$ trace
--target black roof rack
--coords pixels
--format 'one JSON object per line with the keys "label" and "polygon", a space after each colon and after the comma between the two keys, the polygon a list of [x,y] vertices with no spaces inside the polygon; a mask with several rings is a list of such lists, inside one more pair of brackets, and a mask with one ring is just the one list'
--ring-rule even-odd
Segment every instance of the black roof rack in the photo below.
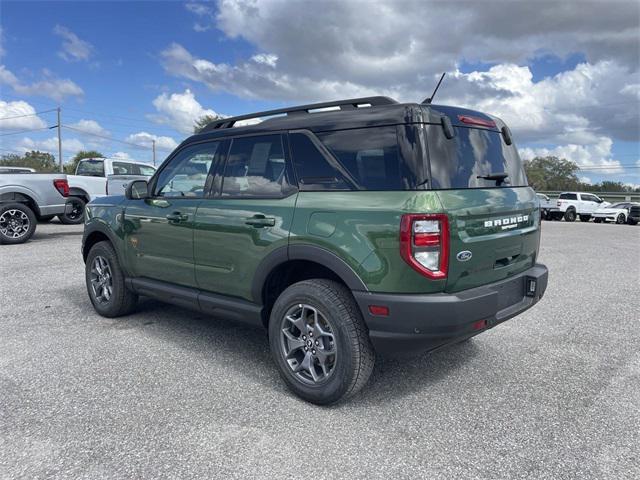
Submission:
{"label": "black roof rack", "polygon": [[385,96],[375,96],[371,97],[366,97],[334,101],[297,106],[254,113],[221,119],[210,123],[200,132],[203,133],[219,129],[230,128],[238,121],[285,114],[287,115],[311,113],[312,110],[327,109],[333,107],[337,107],[341,110],[352,110],[364,106],[376,106],[396,104],[399,102]]}

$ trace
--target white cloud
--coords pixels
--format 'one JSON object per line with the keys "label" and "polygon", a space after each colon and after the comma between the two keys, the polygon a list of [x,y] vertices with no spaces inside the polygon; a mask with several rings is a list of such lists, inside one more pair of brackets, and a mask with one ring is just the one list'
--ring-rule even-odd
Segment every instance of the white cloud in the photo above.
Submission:
{"label": "white cloud", "polygon": [[[25,101],[12,101],[8,102],[0,100],[0,129],[5,130],[19,130],[43,128],[48,126],[44,120],[38,116],[34,115],[36,112],[35,108]],[[19,117],[17,118],[9,118],[11,117]],[[21,116],[23,115],[30,115],[28,116]]]}
{"label": "white cloud", "polygon": [[113,159],[124,160],[133,160],[132,157],[126,152],[118,151],[116,152],[109,157]]}
{"label": "white cloud", "polygon": [[70,127],[75,128],[83,131],[76,133],[82,134],[82,132],[90,135],[94,135],[109,136],[110,132],[104,128],[97,122],[93,120],[82,119],[77,122],[69,124]]}
{"label": "white cloud", "polygon": [[149,118],[158,123],[168,125],[182,133],[189,134],[193,133],[194,123],[196,120],[205,115],[219,115],[211,109],[205,109],[196,99],[193,93],[188,89],[182,93],[162,94],[153,100],[153,104],[159,114],[149,115]]}
{"label": "white cloud", "polygon": [[60,25],[56,25],[53,30],[53,33],[59,36],[63,39],[62,50],[58,51],[58,55],[66,61],[68,62],[79,61],[88,61],[94,49],[90,43],[81,39],[67,28]]}
{"label": "white cloud", "polygon": [[[58,141],[57,137],[52,137],[40,140],[34,140],[28,137],[24,137],[18,144],[17,148],[24,151],[37,150],[52,153],[57,157],[58,151]],[[72,153],[74,154],[81,150],[86,150],[85,144],[76,138],[68,138],[62,137],[62,147],[63,153]]]}
{"label": "white cloud", "polygon": [[582,176],[578,178],[580,182],[585,184],[592,185],[593,183],[592,179],[586,176]]}
{"label": "white cloud", "polygon": [[81,96],[85,93],[79,86],[69,79],[60,79],[55,77],[52,73],[47,70],[43,70],[43,79],[34,83],[28,84],[22,82],[10,71],[4,65],[0,65],[0,85],[3,84],[10,86],[17,94],[24,95],[35,95],[44,96],[60,102],[67,97],[76,96]]}
{"label": "white cloud", "polygon": [[173,138],[166,136],[159,136],[144,131],[129,135],[125,141],[146,147],[151,147],[154,139],[158,150],[172,150],[176,148],[178,144]]}

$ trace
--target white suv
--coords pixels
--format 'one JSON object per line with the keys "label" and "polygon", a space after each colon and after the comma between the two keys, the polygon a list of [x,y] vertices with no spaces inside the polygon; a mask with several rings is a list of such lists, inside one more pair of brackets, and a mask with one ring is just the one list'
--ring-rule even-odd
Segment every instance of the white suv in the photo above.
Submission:
{"label": "white suv", "polygon": [[564,216],[565,221],[571,222],[575,221],[578,215],[581,221],[586,222],[590,220],[592,215],[599,207],[608,204],[594,194],[578,192],[564,192],[559,195],[557,202],[557,206],[560,214]]}

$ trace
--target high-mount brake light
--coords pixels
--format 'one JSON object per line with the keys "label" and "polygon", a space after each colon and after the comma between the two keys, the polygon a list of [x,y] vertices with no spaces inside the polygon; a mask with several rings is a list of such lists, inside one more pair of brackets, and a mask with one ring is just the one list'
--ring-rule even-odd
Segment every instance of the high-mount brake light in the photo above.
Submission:
{"label": "high-mount brake light", "polygon": [[466,124],[480,126],[490,128],[495,128],[496,124],[493,120],[487,119],[466,115],[458,115],[458,120]]}
{"label": "high-mount brake light", "polygon": [[63,197],[68,197],[69,195],[69,188],[68,181],[65,179],[54,179],[53,182],[54,186]]}
{"label": "high-mount brake light", "polygon": [[448,269],[449,245],[449,226],[447,214],[407,214],[402,216],[400,230],[400,252],[402,257],[414,270],[432,279],[443,279],[447,277]]}

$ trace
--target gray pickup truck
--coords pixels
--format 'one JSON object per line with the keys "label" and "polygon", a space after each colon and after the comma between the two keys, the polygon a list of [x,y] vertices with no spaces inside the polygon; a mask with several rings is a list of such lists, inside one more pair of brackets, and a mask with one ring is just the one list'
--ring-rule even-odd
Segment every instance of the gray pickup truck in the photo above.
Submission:
{"label": "gray pickup truck", "polygon": [[54,216],[67,214],[72,209],[72,205],[68,204],[69,187],[66,174],[12,173],[0,173],[0,244],[16,244],[26,242],[35,232],[37,221],[50,221]]}

